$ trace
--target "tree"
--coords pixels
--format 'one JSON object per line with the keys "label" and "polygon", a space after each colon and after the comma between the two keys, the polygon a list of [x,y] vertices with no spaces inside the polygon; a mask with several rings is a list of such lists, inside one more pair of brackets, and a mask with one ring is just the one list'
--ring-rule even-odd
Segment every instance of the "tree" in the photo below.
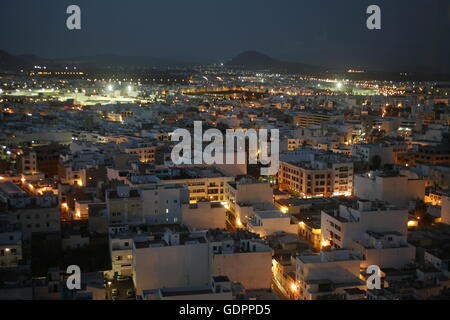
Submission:
{"label": "tree", "polygon": [[370,159],[370,169],[373,170],[379,170],[381,163],[382,160],[381,160],[380,156],[376,155]]}
{"label": "tree", "polygon": [[429,215],[427,213],[427,207],[423,200],[418,200],[417,199],[416,204],[414,211],[414,216],[419,220],[419,224],[422,226],[427,226],[432,224],[433,222],[433,218]]}

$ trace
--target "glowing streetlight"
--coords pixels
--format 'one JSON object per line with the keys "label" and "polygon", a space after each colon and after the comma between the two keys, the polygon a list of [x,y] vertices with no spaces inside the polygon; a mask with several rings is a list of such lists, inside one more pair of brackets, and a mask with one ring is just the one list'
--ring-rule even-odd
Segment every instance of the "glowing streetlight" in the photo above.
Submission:
{"label": "glowing streetlight", "polygon": [[341,89],[343,85],[342,84],[341,82],[338,82],[336,86],[337,86],[338,89]]}
{"label": "glowing streetlight", "polygon": [[107,90],[111,92],[113,91],[113,87],[111,84],[107,86]]}

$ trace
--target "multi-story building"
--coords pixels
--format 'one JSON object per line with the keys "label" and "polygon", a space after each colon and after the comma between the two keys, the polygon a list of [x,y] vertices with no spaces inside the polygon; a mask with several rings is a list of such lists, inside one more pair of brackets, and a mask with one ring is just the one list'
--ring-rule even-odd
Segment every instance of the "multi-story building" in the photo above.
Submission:
{"label": "multi-story building", "polygon": [[231,226],[241,228],[246,225],[248,221],[254,218],[256,211],[276,211],[277,209],[273,204],[273,191],[271,188],[269,183],[247,178],[243,178],[236,182],[228,182],[225,186],[225,190],[226,194],[225,199],[227,211],[227,223]]}
{"label": "multi-story building", "polygon": [[37,157],[36,152],[26,150],[18,156],[17,163],[19,172],[26,173],[33,173],[37,172]]}
{"label": "multi-story building", "polygon": [[111,271],[110,278],[116,275],[132,276],[132,254],[133,240],[134,234],[125,232],[115,234],[110,232],[110,237],[109,242],[112,267]]}
{"label": "multi-story building", "polygon": [[313,125],[321,125],[321,124],[336,120],[342,120],[343,118],[342,113],[333,112],[329,111],[303,111],[305,112],[300,112],[295,115],[294,123],[298,126],[305,128],[307,128]]}
{"label": "multi-story building", "polygon": [[10,223],[16,224],[20,224],[23,240],[27,240],[31,239],[32,233],[53,232],[59,232],[61,227],[59,209],[57,205],[57,196],[50,192],[46,192],[42,194],[35,194],[28,192],[11,182],[0,183],[0,201],[8,205],[7,217]]}
{"label": "multi-story building", "polygon": [[153,142],[125,142],[120,145],[126,153],[132,154],[137,156],[140,162],[149,163],[154,163],[156,159],[156,152],[161,147]]}
{"label": "multi-story building", "polygon": [[142,295],[145,290],[153,290],[165,287],[207,286],[212,276],[227,276],[232,282],[240,282],[246,289],[269,289],[271,284],[271,268],[272,250],[253,235],[242,231],[234,236],[224,231],[218,230],[211,230],[206,233],[179,233],[168,230],[162,235],[155,234],[134,239],[132,255],[133,280],[138,295]]}
{"label": "multi-story building", "polygon": [[202,200],[223,202],[225,199],[225,186],[227,182],[234,181],[235,177],[225,174],[217,168],[208,166],[200,167],[195,167],[173,168],[165,173],[157,174],[163,184],[182,184],[186,185],[189,191],[191,202],[196,202]]}
{"label": "multi-story building", "polygon": [[66,151],[66,148],[63,146],[52,144],[51,145],[39,146],[33,148],[36,153],[37,169],[40,172],[45,173],[48,177],[52,178],[58,174],[58,168],[59,158],[60,154]]}
{"label": "multi-story building", "polygon": [[217,229],[224,229],[226,226],[226,209],[222,203],[218,202],[198,202],[194,204],[183,204],[182,209],[182,223],[190,228],[199,229]]}
{"label": "multi-story building", "polygon": [[384,201],[403,207],[408,207],[409,203],[418,200],[423,200],[425,195],[425,184],[424,180],[419,178],[417,174],[404,170],[400,172],[371,172],[359,175],[355,175],[354,182],[354,195],[359,198],[375,201],[376,200]]}
{"label": "multi-story building", "polygon": [[143,212],[143,200],[138,189],[131,188],[127,185],[121,185],[116,187],[116,189],[106,191],[106,204],[110,220],[110,224],[140,224],[144,223]]}
{"label": "multi-story building", "polygon": [[358,254],[350,250],[338,249],[340,250],[322,250],[320,254],[306,255],[301,255],[296,258],[296,283],[291,286],[295,293],[295,298],[302,300],[317,300],[324,296],[345,296],[345,289],[365,289],[367,284],[360,279],[360,269],[361,259]]}
{"label": "multi-story building", "polygon": [[157,184],[147,186],[140,189],[142,201],[142,210],[145,223],[149,225],[164,224],[172,224],[181,223],[182,219],[182,205],[189,203],[189,192],[186,186],[182,184]]}
{"label": "multi-story building", "polygon": [[356,144],[352,145],[352,156],[356,157],[364,161],[371,163],[376,163],[377,158],[380,166],[387,164],[396,164],[400,156],[406,154],[409,148],[408,144],[404,142],[384,142],[376,144]]}
{"label": "multi-story building", "polygon": [[12,224],[7,221],[2,219],[0,222],[0,269],[5,268],[14,268],[18,267],[19,263],[22,259],[22,234],[20,231],[20,225],[16,224]]}
{"label": "multi-story building", "polygon": [[419,146],[417,152],[415,152],[415,163],[425,163],[435,165],[439,165],[450,164],[450,147],[447,145],[440,145],[436,146]]}
{"label": "multi-story building", "polygon": [[353,241],[364,238],[365,231],[386,232],[395,231],[406,237],[407,233],[408,210],[385,202],[377,201],[362,200],[358,199],[353,202],[351,206],[345,205],[340,205],[338,210],[330,210],[322,211],[321,218],[321,225],[322,239],[328,246],[336,248],[352,248]]}
{"label": "multi-story building", "polygon": [[298,160],[280,160],[280,169],[278,173],[278,182],[280,190],[285,190],[289,192],[307,197],[321,197],[342,196],[340,195],[351,196],[353,189],[353,163],[352,159],[341,155],[333,154],[312,154],[310,159],[302,158]]}
{"label": "multi-story building", "polygon": [[267,211],[255,212],[253,217],[247,221],[247,229],[252,232],[259,234],[261,237],[265,237],[275,233],[284,233],[297,234],[299,229],[299,225],[297,221],[289,214],[285,214],[277,210],[275,211]]}
{"label": "multi-story building", "polygon": [[128,185],[121,185],[112,190],[106,191],[106,203],[110,218],[110,222],[114,224],[145,224],[149,225],[181,223],[182,215],[182,205],[189,202],[189,193],[185,185],[179,184],[161,184],[156,182],[139,188],[132,188]]}

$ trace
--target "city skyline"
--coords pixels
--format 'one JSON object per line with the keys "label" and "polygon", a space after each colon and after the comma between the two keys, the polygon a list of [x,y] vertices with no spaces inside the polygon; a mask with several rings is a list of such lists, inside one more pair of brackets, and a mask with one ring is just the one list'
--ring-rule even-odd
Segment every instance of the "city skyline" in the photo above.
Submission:
{"label": "city skyline", "polygon": [[[277,315],[280,309],[302,310],[312,301],[348,301],[450,300],[450,108],[450,1],[389,0],[303,1],[134,0],[79,0],[75,3],[68,0],[3,0],[0,5],[0,300],[93,300],[145,300],[146,311],[160,309],[168,315],[214,318]],[[288,305],[281,300],[297,300]]]}

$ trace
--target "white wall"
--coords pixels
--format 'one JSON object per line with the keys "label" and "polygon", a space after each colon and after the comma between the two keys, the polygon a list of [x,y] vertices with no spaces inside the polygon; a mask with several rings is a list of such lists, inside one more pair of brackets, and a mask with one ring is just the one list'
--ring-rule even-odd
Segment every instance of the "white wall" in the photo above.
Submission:
{"label": "white wall", "polygon": [[217,228],[224,229],[226,226],[226,209],[218,203],[221,206],[210,206],[214,203],[206,202],[198,202],[195,208],[191,205],[187,204],[183,205],[182,210],[182,222],[190,228],[195,228],[199,229],[204,228],[214,229]]}
{"label": "white wall", "polygon": [[171,246],[145,248],[133,250],[133,279],[136,289],[137,295],[142,295],[143,290],[157,289],[163,287],[199,286],[208,284],[210,279],[209,243],[202,243],[202,244]]}
{"label": "white wall", "polygon": [[236,282],[240,282],[247,290],[258,289],[269,289],[271,285],[272,273],[272,251],[267,251],[265,252],[252,252],[225,254],[220,254],[214,255],[212,272],[214,276],[224,275],[228,276],[231,281]]}

